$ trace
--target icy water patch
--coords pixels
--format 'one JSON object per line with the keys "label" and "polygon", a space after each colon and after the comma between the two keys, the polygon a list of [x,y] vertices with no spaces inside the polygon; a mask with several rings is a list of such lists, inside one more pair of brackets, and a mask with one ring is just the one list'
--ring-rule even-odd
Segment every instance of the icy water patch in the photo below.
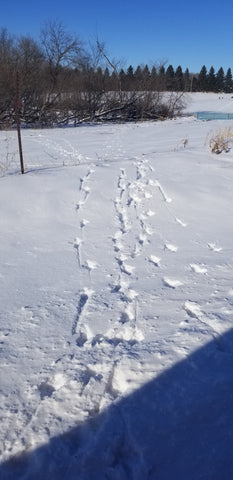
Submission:
{"label": "icy water patch", "polygon": [[232,120],[233,118],[233,113],[218,112],[204,111],[199,111],[201,112],[197,112],[196,115],[198,120]]}

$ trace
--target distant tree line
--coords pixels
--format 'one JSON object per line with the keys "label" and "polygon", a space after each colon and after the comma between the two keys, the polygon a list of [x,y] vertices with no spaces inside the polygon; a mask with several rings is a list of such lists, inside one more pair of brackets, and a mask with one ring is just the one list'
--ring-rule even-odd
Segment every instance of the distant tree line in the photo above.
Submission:
{"label": "distant tree line", "polygon": [[204,92],[229,93],[233,92],[233,81],[231,68],[228,68],[226,75],[222,67],[220,67],[217,73],[212,65],[208,73],[205,64],[201,69],[199,73],[190,73],[188,68],[183,72],[182,67],[178,66],[175,70],[171,64],[166,69],[164,65],[157,68],[153,67],[150,71],[147,65],[143,67],[138,66],[134,71],[132,65],[125,71],[121,69],[120,73],[122,89],[127,90],[141,90],[145,88],[153,91],[157,90],[162,91]]}
{"label": "distant tree line", "polygon": [[208,92],[212,92],[221,93],[221,92],[228,93],[233,93],[233,83],[231,67],[227,69],[226,74],[221,66],[216,73],[213,66],[211,66],[208,72],[205,65],[200,70],[199,74],[191,76],[190,91]]}
{"label": "distant tree line", "polygon": [[29,36],[13,37],[4,27],[0,32],[0,128],[10,127],[15,124],[16,80],[16,75],[20,82],[20,113],[21,121],[26,126],[46,126],[63,125],[71,122],[75,125],[83,121],[96,120],[131,120],[164,118],[171,117],[181,109],[183,92],[198,91],[233,92],[232,74],[230,67],[225,74],[222,68],[216,72],[212,66],[208,73],[204,65],[198,74],[190,73],[187,68],[184,73],[180,65],[174,70],[173,65],[161,65],[150,68],[146,65],[134,68],[130,66],[126,69],[119,68],[115,63],[108,58],[103,45],[97,42],[94,49],[85,50],[80,39],[66,31],[63,25],[58,22],[48,22],[41,30],[39,42]]}

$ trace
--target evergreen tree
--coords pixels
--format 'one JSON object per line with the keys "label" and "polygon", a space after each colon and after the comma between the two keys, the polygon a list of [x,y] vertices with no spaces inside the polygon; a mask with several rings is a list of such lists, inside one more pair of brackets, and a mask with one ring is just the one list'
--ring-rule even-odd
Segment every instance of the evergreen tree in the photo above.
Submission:
{"label": "evergreen tree", "polygon": [[166,89],[166,83],[165,72],[165,68],[163,65],[159,68],[158,79],[158,90],[162,91]]}
{"label": "evergreen tree", "polygon": [[213,66],[212,65],[207,76],[207,90],[213,92],[215,91],[216,83],[215,70]]}
{"label": "evergreen tree", "polygon": [[166,75],[165,73],[166,79],[166,86],[167,90],[172,91],[175,87],[175,73],[172,65],[169,65],[166,71]]}
{"label": "evergreen tree", "polygon": [[136,69],[134,76],[135,77],[135,81],[136,89],[138,90],[142,89],[143,81],[143,77],[142,70],[140,66],[139,65]]}
{"label": "evergreen tree", "polygon": [[148,90],[150,87],[150,73],[149,69],[147,65],[146,64],[142,72],[143,82],[143,90]]}
{"label": "evergreen tree", "polygon": [[127,73],[126,74],[129,81],[133,81],[134,79],[134,71],[132,65],[130,65],[127,70]]}
{"label": "evergreen tree", "polygon": [[224,85],[224,91],[227,93],[231,93],[233,90],[233,86],[232,73],[231,68],[228,68],[225,78]]}
{"label": "evergreen tree", "polygon": [[183,73],[181,66],[178,66],[175,72],[175,82],[176,90],[179,91],[183,91],[184,88]]}
{"label": "evergreen tree", "polygon": [[191,83],[189,70],[187,67],[186,69],[183,76],[184,90],[185,91],[190,91],[191,89]]}
{"label": "evergreen tree", "polygon": [[165,75],[165,67],[162,65],[159,70],[159,74],[161,75]]}
{"label": "evergreen tree", "polygon": [[190,91],[192,92],[196,92],[200,91],[199,85],[198,74],[197,75],[192,73],[190,76],[191,77],[190,82]]}
{"label": "evergreen tree", "polygon": [[121,89],[124,90],[127,88],[127,80],[126,75],[123,69],[121,69],[119,73],[119,78],[121,86]]}
{"label": "evergreen tree", "polygon": [[151,76],[150,74],[151,80],[151,89],[152,91],[157,89],[158,81],[158,75],[155,67],[153,66],[151,70]]}
{"label": "evergreen tree", "polygon": [[198,79],[198,83],[199,91],[207,91],[207,70],[205,65],[204,64],[199,74]]}
{"label": "evergreen tree", "polygon": [[222,92],[224,89],[224,83],[225,78],[224,71],[222,67],[221,66],[216,75],[216,91],[218,92]]}
{"label": "evergreen tree", "polygon": [[150,77],[150,71],[147,64],[146,66],[145,64],[145,66],[142,72],[143,74],[144,80],[148,81]]}
{"label": "evergreen tree", "polygon": [[130,65],[127,70],[126,75],[126,80],[125,78],[126,86],[126,90],[131,91],[135,90],[134,89],[134,71],[132,65]]}

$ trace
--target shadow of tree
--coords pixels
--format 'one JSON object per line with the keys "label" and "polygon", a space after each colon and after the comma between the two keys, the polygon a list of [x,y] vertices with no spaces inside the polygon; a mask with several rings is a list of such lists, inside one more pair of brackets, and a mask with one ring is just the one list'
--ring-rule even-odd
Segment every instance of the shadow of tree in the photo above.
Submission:
{"label": "shadow of tree", "polygon": [[230,480],[233,476],[233,329],[193,353],[188,357],[125,398],[121,398],[106,411],[60,436],[52,438],[49,443],[27,454],[11,459],[0,466],[0,480],[48,480],[104,480],[169,480],[173,479],[186,480]]}

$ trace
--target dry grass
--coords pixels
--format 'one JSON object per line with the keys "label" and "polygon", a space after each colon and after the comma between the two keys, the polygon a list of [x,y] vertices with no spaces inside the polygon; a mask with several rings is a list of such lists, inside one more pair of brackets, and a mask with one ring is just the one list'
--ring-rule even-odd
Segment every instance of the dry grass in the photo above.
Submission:
{"label": "dry grass", "polygon": [[183,138],[180,142],[177,143],[177,144],[175,148],[174,147],[174,151],[177,151],[184,148],[184,150],[187,146],[189,141],[188,137]]}
{"label": "dry grass", "polygon": [[8,134],[9,133],[7,133],[2,143],[1,142],[0,161],[0,177],[5,176],[10,169],[11,167],[15,166],[16,162],[15,160],[17,151],[11,151],[10,146],[10,140],[11,140]]}
{"label": "dry grass", "polygon": [[230,142],[233,138],[233,128],[231,127],[225,127],[220,130],[209,135],[209,146],[211,150],[212,153],[219,154],[223,152],[229,152],[230,150]]}

